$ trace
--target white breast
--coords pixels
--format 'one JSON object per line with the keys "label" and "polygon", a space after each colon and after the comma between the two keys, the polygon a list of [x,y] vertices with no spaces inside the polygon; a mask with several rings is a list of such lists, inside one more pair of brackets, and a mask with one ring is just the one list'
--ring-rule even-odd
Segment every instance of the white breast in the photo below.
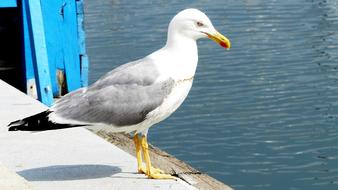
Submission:
{"label": "white breast", "polygon": [[147,115],[146,119],[142,123],[138,124],[136,131],[141,133],[146,134],[148,130],[148,128],[155,124],[160,122],[170,116],[183,102],[187,96],[191,88],[197,65],[198,59],[198,55],[196,41],[190,39],[186,39],[185,43],[178,42],[179,46],[167,46],[155,52],[148,56],[148,58],[153,59],[157,69],[159,73],[159,77],[157,78],[156,82],[161,82],[172,79],[176,82],[170,94],[166,97],[161,105],[149,113]]}
{"label": "white breast", "polygon": [[145,125],[146,129],[142,130],[146,130],[151,126],[155,124],[160,122],[170,116],[173,112],[177,110],[177,109],[183,102],[187,96],[191,88],[193,82],[193,78],[190,78],[190,79],[179,81],[177,83],[173,88],[171,93],[166,97],[161,105],[147,115],[146,123],[151,124],[149,125]]}

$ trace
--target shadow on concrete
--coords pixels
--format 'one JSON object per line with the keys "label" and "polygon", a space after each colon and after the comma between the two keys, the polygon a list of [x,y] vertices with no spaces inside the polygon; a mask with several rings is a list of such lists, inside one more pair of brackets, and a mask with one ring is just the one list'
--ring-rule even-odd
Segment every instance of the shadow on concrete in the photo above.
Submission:
{"label": "shadow on concrete", "polygon": [[17,172],[20,176],[24,177],[27,181],[64,181],[73,180],[92,179],[108,177],[121,172],[121,169],[118,167],[107,165],[58,165],[54,166],[50,166],[30,169],[24,170]]}

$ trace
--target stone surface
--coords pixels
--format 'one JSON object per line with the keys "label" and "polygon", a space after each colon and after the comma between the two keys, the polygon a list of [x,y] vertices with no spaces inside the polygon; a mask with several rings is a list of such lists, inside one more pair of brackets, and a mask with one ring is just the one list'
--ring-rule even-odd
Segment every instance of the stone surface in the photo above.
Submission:
{"label": "stone surface", "polygon": [[0,153],[0,162],[7,168],[15,172],[24,178],[34,187],[41,190],[97,190],[105,190],[134,189],[143,190],[168,189],[183,190],[196,188],[181,180],[156,180],[148,179],[145,175],[136,173],[136,158],[87,130],[83,128],[74,128],[51,131],[33,132],[18,131],[16,132],[8,132],[6,126],[12,121],[43,111],[47,108],[39,102],[27,96],[0,80]]}
{"label": "stone surface", "polygon": [[15,173],[16,172],[11,171],[7,168],[0,164],[0,189],[3,190],[35,190],[25,179]]}

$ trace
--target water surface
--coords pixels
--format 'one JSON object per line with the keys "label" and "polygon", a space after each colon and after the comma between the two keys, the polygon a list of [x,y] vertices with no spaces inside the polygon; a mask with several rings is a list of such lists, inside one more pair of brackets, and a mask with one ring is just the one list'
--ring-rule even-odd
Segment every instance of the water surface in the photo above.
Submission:
{"label": "water surface", "polygon": [[199,40],[199,63],[193,87],[186,101],[169,119],[152,128],[149,133],[150,142],[201,170],[239,190],[261,189],[266,190],[308,190],[317,189],[334,190],[338,189],[338,74],[338,1],[322,0],[241,0],[215,0],[181,1],[128,1],[108,0],[104,1],[86,0],[86,20],[87,46],[90,59],[90,81],[93,82],[106,72],[119,65],[142,57],[163,46],[166,40],[166,32],[169,21],[179,11],[188,7],[194,7],[205,11],[219,31],[229,37],[233,45],[231,51],[226,51],[210,40]]}

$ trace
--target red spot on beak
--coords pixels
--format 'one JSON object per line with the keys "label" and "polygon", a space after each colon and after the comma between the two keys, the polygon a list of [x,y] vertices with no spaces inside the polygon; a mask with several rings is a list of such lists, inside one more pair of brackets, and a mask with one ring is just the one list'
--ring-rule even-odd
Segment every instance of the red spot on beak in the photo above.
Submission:
{"label": "red spot on beak", "polygon": [[220,45],[225,48],[229,48],[227,44],[223,42],[220,42]]}

